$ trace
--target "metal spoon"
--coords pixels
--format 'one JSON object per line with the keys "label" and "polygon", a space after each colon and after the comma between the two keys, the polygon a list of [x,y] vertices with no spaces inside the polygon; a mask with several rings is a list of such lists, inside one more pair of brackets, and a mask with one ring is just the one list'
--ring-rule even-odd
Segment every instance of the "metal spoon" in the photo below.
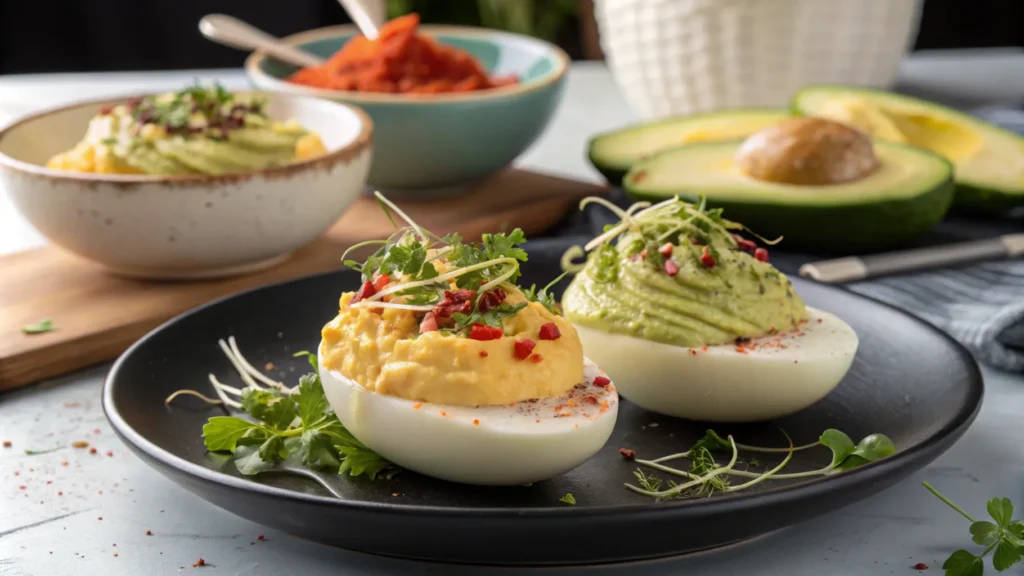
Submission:
{"label": "metal spoon", "polygon": [[371,40],[377,39],[379,32],[377,21],[370,13],[369,9],[362,0],[338,0],[341,5],[365,37]]}
{"label": "metal spoon", "polygon": [[220,44],[235,48],[261,51],[278,60],[301,67],[309,67],[321,65],[325,61],[320,57],[283,43],[278,39],[236,18],[222,14],[210,14],[201,19],[198,27],[202,34],[209,39]]}

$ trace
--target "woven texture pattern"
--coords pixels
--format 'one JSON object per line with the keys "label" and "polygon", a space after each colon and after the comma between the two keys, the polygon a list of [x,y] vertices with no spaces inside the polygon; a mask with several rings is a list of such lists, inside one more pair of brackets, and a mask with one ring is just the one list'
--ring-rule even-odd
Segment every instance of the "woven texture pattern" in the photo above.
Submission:
{"label": "woven texture pattern", "polygon": [[597,0],[597,17],[603,50],[614,78],[634,111],[644,120],[725,108],[760,106],[786,106],[795,91],[806,84],[833,83],[885,88],[894,81],[902,58],[916,36],[920,13],[920,0]]}

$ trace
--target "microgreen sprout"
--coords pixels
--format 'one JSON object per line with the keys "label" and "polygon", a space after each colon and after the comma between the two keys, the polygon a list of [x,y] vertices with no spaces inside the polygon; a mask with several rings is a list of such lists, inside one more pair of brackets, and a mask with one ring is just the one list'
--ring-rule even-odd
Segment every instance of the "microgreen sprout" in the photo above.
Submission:
{"label": "microgreen sprout", "polygon": [[[629,490],[661,500],[712,495],[718,492],[726,493],[744,490],[765,481],[822,476],[858,467],[892,455],[896,450],[890,439],[880,434],[869,435],[855,445],[849,436],[833,428],[822,433],[817,442],[796,446],[785,431],[781,431],[789,446],[784,448],[760,447],[737,443],[732,436],[722,437],[711,429],[687,451],[649,460],[636,458],[636,463],[647,468],[686,479],[683,483],[670,482],[668,488],[662,489],[660,479],[639,469],[635,472],[639,485],[625,484]],[[811,449],[822,445],[832,451],[832,463],[819,469],[793,473],[782,473],[795,452]],[[781,462],[765,472],[757,473],[735,468],[740,451],[770,454],[786,454]],[[713,452],[731,452],[731,459],[726,465],[718,465],[713,456]],[[686,470],[670,466],[665,463],[681,459],[690,460],[690,467]],[[733,485],[728,480],[729,476],[749,479],[745,483]]]}

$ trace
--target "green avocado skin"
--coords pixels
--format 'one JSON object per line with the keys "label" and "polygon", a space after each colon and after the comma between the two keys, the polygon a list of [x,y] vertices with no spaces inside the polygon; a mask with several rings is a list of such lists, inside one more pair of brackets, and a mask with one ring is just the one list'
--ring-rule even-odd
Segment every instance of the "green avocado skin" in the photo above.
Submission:
{"label": "green avocado skin", "polygon": [[956,185],[955,196],[952,209],[956,213],[986,216],[1001,216],[1006,214],[1016,207],[1024,206],[1024,191],[1008,191],[990,187],[985,187],[959,181]]}
{"label": "green avocado skin", "polygon": [[[898,247],[930,230],[945,217],[953,201],[955,186],[952,179],[948,179],[942,184],[923,194],[911,198],[893,199],[862,205],[813,206],[780,205],[767,202],[756,204],[722,201],[709,196],[706,201],[709,207],[724,209],[724,216],[733,221],[741,222],[760,236],[770,239],[783,236],[781,247],[787,251],[796,250],[815,253],[866,253]],[[627,182],[625,190],[633,200],[661,201],[666,197],[631,190]],[[679,191],[680,198],[691,201],[699,200],[698,196]]]}

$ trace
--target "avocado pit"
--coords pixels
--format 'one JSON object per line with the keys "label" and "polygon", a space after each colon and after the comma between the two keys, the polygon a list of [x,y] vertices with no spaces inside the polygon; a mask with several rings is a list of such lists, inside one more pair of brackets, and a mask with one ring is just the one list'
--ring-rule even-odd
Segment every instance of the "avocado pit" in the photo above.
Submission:
{"label": "avocado pit", "polygon": [[746,139],[736,153],[735,162],[740,171],[753,179],[784,184],[807,186],[823,186],[855,182],[863,179],[879,168],[880,164],[876,156],[870,139],[862,133],[844,124],[822,118],[801,118],[788,119],[754,134]]}

